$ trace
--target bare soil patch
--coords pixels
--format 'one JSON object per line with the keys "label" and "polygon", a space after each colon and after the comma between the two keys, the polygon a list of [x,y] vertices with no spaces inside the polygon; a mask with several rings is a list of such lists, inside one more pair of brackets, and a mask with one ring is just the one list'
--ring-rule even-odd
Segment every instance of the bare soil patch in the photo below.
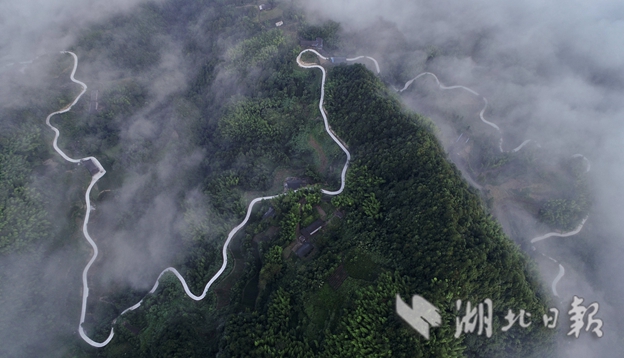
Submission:
{"label": "bare soil patch", "polygon": [[313,147],[319,157],[320,165],[319,171],[322,173],[326,170],[327,164],[327,158],[322,148],[319,144],[313,137],[314,136],[310,135],[308,143]]}

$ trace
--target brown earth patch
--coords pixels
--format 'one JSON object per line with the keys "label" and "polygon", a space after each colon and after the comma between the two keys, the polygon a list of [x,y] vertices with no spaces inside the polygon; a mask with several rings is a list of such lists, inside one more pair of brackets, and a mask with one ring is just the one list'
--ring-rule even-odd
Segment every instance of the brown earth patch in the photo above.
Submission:
{"label": "brown earth patch", "polygon": [[321,219],[325,220],[326,216],[326,214],[324,210],[319,206],[318,205],[316,206],[315,207],[317,211],[321,217]]}
{"label": "brown earth patch", "polygon": [[282,187],[283,189],[284,182],[287,177],[292,175],[293,174],[289,169],[285,168],[279,168],[274,171],[273,186],[277,191],[278,189],[276,188]]}
{"label": "brown earth patch", "polygon": [[312,146],[318,155],[319,156],[320,166],[319,170],[322,174],[326,169],[327,165],[327,158],[322,148],[319,144],[313,137],[314,136],[310,135],[308,143]]}

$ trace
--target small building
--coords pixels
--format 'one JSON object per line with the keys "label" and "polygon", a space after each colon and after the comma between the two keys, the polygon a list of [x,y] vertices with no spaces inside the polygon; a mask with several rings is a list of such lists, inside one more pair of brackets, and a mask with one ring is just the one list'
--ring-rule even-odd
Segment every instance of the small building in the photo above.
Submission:
{"label": "small building", "polygon": [[306,240],[308,239],[320,231],[324,224],[324,221],[320,220],[317,220],[307,227],[301,230],[301,234]]}
{"label": "small building", "polygon": [[303,245],[296,250],[296,252],[295,252],[298,257],[303,258],[309,255],[312,251],[314,247],[309,243],[304,243]]}
{"label": "small building", "polygon": [[283,25],[285,23],[282,21],[280,21],[275,24],[277,28],[278,27],[279,27]]}
{"label": "small building", "polygon": [[344,217],[344,213],[342,211],[338,210],[337,209],[334,213],[334,216],[339,217],[337,218],[342,219]]}
{"label": "small building", "polygon": [[306,48],[311,48],[319,50],[323,50],[323,39],[317,37],[316,40],[311,40],[313,41],[307,40],[300,40],[300,46]]}
{"label": "small building", "polygon": [[338,64],[342,63],[346,63],[347,61],[346,57],[330,57],[330,59],[331,63]]}
{"label": "small building", "polygon": [[82,162],[89,171],[92,176],[97,174],[101,171],[100,170],[96,164],[91,160],[93,159],[85,159],[87,160],[82,160]]}
{"label": "small building", "polygon": [[260,4],[258,7],[259,11],[268,11],[272,9],[272,6],[269,4]]}

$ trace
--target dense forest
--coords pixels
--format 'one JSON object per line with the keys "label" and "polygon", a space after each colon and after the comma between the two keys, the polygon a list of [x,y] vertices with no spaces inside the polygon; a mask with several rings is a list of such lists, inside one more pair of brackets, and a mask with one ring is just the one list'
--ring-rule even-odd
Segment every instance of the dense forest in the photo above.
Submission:
{"label": "dense forest", "polygon": [[[327,107],[335,132],[348,143],[355,159],[349,170],[346,192],[331,201],[348,213],[343,219],[331,224],[315,244],[319,250],[311,260],[287,259],[280,263],[279,278],[272,285],[272,293],[260,293],[253,311],[237,315],[225,327],[226,355],[271,356],[275,355],[368,356],[545,356],[552,333],[538,325],[496,334],[490,339],[472,336],[453,338],[456,299],[480,302],[486,298],[494,300],[494,332],[499,331],[507,308],[516,311],[522,308],[541,318],[548,300],[538,285],[531,264],[502,233],[499,226],[486,213],[479,199],[466,185],[455,168],[446,161],[428,120],[415,114],[406,114],[399,103],[373,74],[359,65],[338,67],[330,72],[327,87]],[[398,293],[407,298],[414,293],[421,293],[443,311],[444,326],[432,332],[435,338],[427,341],[417,338],[394,313],[394,296]],[[341,265],[349,275],[341,288],[333,289],[328,282]],[[276,264],[266,257],[261,270]],[[278,212],[285,209],[278,203]]]}
{"label": "dense forest", "polygon": [[[73,269],[66,296],[36,309],[45,296],[41,292],[20,306],[21,311],[41,318],[32,328],[51,333],[59,320],[62,329],[50,349],[38,343],[25,343],[27,355],[71,356],[132,357],[249,356],[395,357],[470,357],[549,356],[554,332],[539,323],[551,302],[539,283],[533,264],[502,232],[477,194],[465,183],[436,138],[434,125],[426,118],[406,110],[380,79],[361,65],[337,66],[329,69],[325,105],[333,131],[347,144],[353,157],[348,169],[345,192],[337,197],[322,196],[319,188],[335,190],[340,184],[339,174],[346,156],[325,133],[318,107],[321,71],[297,67],[300,39],[324,38],[328,52],[340,46],[340,24],[310,25],[296,7],[276,1],[270,11],[259,11],[255,3],[166,1],[161,4],[140,5],[136,11],[88,28],[71,48],[81,60],[76,77],[99,91],[101,109],[91,112],[87,96],[70,112],[54,120],[63,134],[58,144],[72,156],[96,155],[108,171],[91,198],[98,208],[91,229],[104,254],[115,252],[103,238],[116,231],[131,230],[147,212],[153,193],[172,192],[175,209],[183,213],[185,228],[175,232],[175,254],[169,264],[179,269],[193,292],[200,292],[221,264],[221,248],[228,231],[240,222],[252,197],[283,192],[285,179],[292,176],[310,186],[257,206],[248,225],[236,236],[229,252],[232,264],[203,301],[191,301],[174,275],[164,275],[155,293],[128,285],[108,286],[97,278],[107,262],[96,263],[85,329],[94,340],[105,340],[114,319],[115,338],[106,348],[94,349],[74,336],[80,308],[80,273],[90,254],[81,233],[87,172],[60,160],[50,147],[52,135],[45,126],[45,115],[67,104],[77,90],[67,80],[71,59],[54,54],[37,63],[48,87],[36,89],[25,86],[20,96],[34,99],[21,104],[3,104],[2,119],[11,118],[10,129],[0,137],[0,256],[34,251],[27,264],[37,267],[38,258],[64,248],[71,253]],[[413,294],[421,295],[440,309],[444,323],[426,341],[394,313],[396,294],[408,302]],[[477,304],[489,298],[494,302],[493,335],[490,339],[472,332],[454,338],[457,299]],[[170,78],[160,82],[161,63],[167,60],[163,37],[179,47],[183,84],[175,88]],[[585,202],[545,203],[543,219],[562,226],[559,217],[586,211]],[[532,312],[534,325],[501,332],[507,310]],[[138,117],[149,117],[158,125],[152,137],[127,137]],[[127,205],[114,210],[131,178],[147,176]],[[172,175],[163,180],[152,167],[174,155]],[[323,227],[306,241],[310,252],[302,253],[299,239],[306,229],[320,222]],[[206,203],[195,211],[184,195],[197,190]],[[206,153],[193,165],[185,168],[179,158],[192,157],[197,152]],[[145,297],[141,307],[118,318],[120,312]],[[162,266],[144,277],[150,287]],[[11,336],[11,322],[3,322],[2,336]],[[32,271],[31,283],[42,281],[37,270]],[[50,309],[61,301],[63,310]],[[0,347],[7,357],[15,353]],[[286,24],[275,29],[278,19]]]}

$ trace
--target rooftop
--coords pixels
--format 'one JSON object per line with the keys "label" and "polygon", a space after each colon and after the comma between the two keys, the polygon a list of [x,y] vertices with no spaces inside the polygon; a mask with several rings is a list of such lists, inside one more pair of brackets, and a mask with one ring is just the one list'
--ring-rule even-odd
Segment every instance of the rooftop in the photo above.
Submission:
{"label": "rooftop", "polygon": [[323,47],[323,39],[319,37],[318,37],[314,40],[300,40],[300,46],[305,47],[318,49],[322,49]]}
{"label": "rooftop", "polygon": [[312,244],[308,243],[304,243],[300,248],[296,250],[296,255],[301,258],[303,258],[309,255],[313,249],[313,248]]}
{"label": "rooftop", "polygon": [[308,238],[315,234],[323,227],[324,223],[325,222],[319,219],[317,220],[307,227],[301,230],[301,234],[305,237]]}

